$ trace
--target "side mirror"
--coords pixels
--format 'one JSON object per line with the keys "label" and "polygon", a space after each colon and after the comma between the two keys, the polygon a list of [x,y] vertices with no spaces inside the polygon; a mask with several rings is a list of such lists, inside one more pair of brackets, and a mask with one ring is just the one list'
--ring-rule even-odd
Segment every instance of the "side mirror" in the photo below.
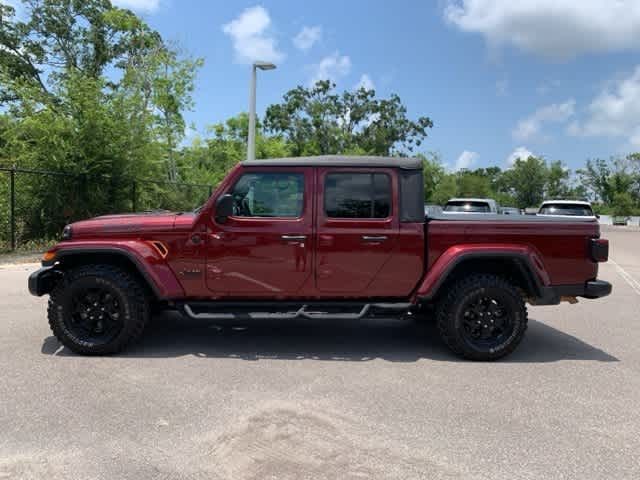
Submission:
{"label": "side mirror", "polygon": [[226,194],[218,198],[216,202],[215,214],[215,218],[216,222],[221,223],[225,223],[228,217],[233,215],[233,203],[234,203],[232,195]]}

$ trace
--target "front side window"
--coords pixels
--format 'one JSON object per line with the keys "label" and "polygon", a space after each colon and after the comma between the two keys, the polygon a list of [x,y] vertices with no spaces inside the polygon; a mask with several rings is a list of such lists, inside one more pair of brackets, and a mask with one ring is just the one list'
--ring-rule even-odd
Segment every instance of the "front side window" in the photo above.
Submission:
{"label": "front side window", "polygon": [[337,218],[386,218],[390,216],[391,210],[391,184],[390,177],[383,173],[331,173],[326,175],[324,188],[325,210],[326,217]]}
{"label": "front side window", "polygon": [[234,199],[233,215],[240,217],[298,217],[302,215],[304,196],[304,175],[300,173],[245,173],[237,182],[230,193]]}

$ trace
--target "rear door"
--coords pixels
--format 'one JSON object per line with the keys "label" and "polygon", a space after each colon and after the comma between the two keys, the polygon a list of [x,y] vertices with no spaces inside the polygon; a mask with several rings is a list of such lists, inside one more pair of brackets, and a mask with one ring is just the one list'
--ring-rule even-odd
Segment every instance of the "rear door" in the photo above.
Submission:
{"label": "rear door", "polygon": [[287,296],[296,295],[311,276],[312,269],[313,225],[313,169],[300,167],[253,167],[242,169],[227,191],[234,199],[234,214],[221,224],[212,218],[207,241],[207,288],[220,296]]}
{"label": "rear door", "polygon": [[390,257],[397,239],[399,226],[397,198],[398,186],[394,170],[389,168],[356,169],[354,168],[318,168],[316,189],[317,215],[316,288],[324,294],[340,296],[369,294],[368,288]]}

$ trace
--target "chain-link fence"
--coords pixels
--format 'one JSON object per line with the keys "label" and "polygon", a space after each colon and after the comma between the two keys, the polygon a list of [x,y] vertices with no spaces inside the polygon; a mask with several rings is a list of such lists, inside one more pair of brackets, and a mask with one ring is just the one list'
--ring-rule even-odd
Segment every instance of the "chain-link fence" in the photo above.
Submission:
{"label": "chain-link fence", "polygon": [[212,192],[212,186],[208,185],[137,179],[108,175],[71,174],[67,173],[16,168],[0,167],[0,251],[25,250],[37,250],[47,243],[58,238],[64,226],[68,223],[102,214],[145,211],[160,209],[183,211],[191,210],[205,202]]}

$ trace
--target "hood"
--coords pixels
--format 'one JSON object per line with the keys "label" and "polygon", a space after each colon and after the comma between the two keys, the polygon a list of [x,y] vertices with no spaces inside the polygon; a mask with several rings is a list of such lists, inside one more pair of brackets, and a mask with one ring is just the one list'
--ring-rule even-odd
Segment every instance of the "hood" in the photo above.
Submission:
{"label": "hood", "polygon": [[76,222],[71,224],[72,238],[101,236],[110,235],[137,235],[152,232],[169,231],[174,229],[175,219],[179,215],[173,212],[163,211],[158,212],[133,213],[101,216],[86,220]]}

